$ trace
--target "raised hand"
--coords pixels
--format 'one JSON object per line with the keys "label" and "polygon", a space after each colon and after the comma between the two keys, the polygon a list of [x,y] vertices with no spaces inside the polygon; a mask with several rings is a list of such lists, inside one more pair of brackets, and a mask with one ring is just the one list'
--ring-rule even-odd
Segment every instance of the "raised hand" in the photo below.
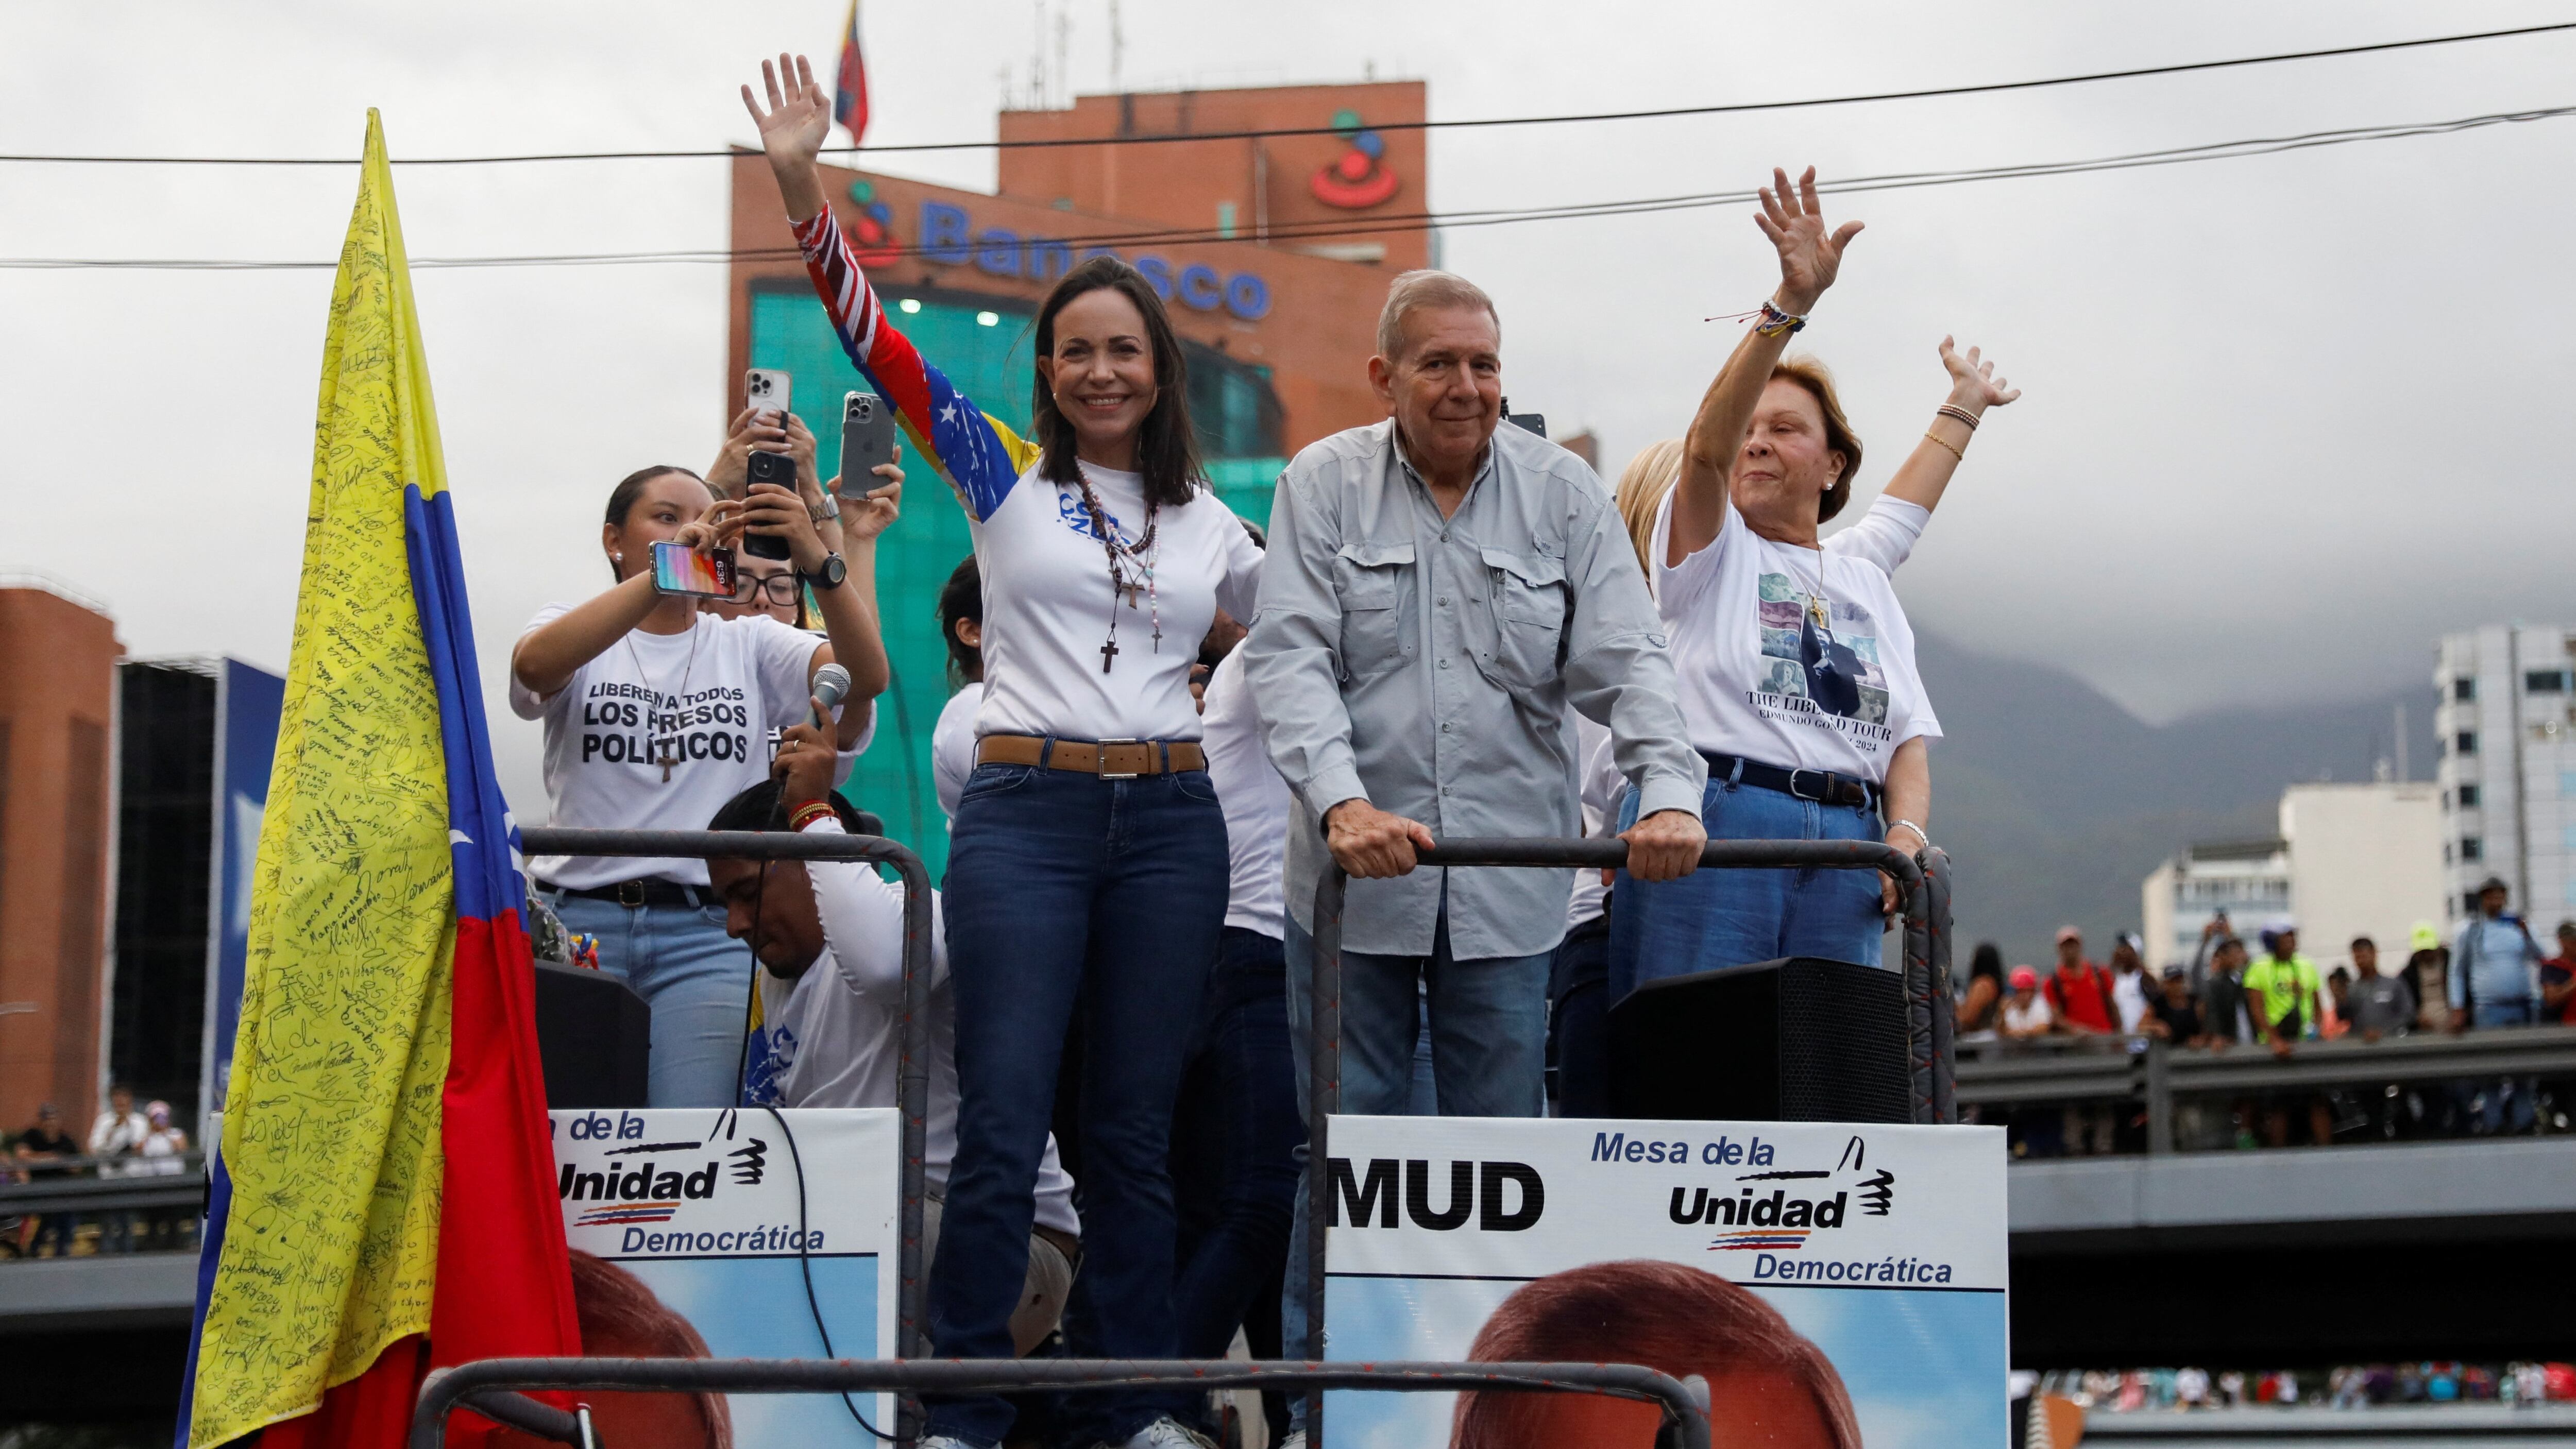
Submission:
{"label": "raised hand", "polygon": [[2021,396],[2020,390],[2009,385],[2008,380],[1995,374],[1993,362],[1981,360],[1981,350],[1973,346],[1963,355],[1956,349],[1953,337],[1945,337],[1939,349],[1940,360],[1954,382],[1950,402],[1979,414],[1991,407],[2009,404]]}
{"label": "raised hand", "polygon": [[[871,472],[888,482],[857,497],[844,496],[842,525],[845,537],[854,543],[872,540],[880,536],[899,519],[904,473],[895,463],[875,465]],[[898,443],[896,457],[901,456]]]}
{"label": "raised hand", "polygon": [[832,124],[832,94],[816,82],[807,59],[782,53],[774,64],[765,60],[761,65],[769,107],[765,113],[747,84],[740,88],[743,101],[758,126],[764,150],[775,172],[783,175],[812,168]]}
{"label": "raised hand", "polygon": [[1773,186],[1759,189],[1762,211],[1754,217],[1757,226],[1778,250],[1781,267],[1780,305],[1792,313],[1804,315],[1835,281],[1845,246],[1864,228],[1862,222],[1850,221],[1828,234],[1815,185],[1815,169],[1809,166],[1793,191],[1785,172],[1775,168]]}
{"label": "raised hand", "polygon": [[741,502],[720,498],[695,520],[683,525],[671,540],[703,554],[716,548],[731,547],[737,542],[744,527]]}

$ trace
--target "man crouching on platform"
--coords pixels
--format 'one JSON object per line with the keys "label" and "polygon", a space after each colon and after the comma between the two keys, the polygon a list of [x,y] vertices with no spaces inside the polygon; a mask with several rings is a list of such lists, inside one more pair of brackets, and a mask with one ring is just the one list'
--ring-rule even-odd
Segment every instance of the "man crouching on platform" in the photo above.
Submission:
{"label": "man crouching on platform", "polygon": [[[859,862],[710,859],[710,886],[727,908],[727,934],[750,943],[759,964],[763,1021],[746,1075],[745,1102],[796,1108],[895,1107],[903,1005],[904,890]],[[771,780],[736,795],[708,824],[713,831],[787,831],[817,834],[855,834],[855,819],[831,792],[835,750],[810,723],[785,729]],[[1082,1254],[1071,1189],[1050,1137],[1040,1168],[1026,1282],[1010,1325],[1016,1352],[1024,1356],[1055,1331]],[[923,1270],[927,1273],[937,1251],[945,1188],[956,1144],[955,1008],[937,896],[933,893]]]}

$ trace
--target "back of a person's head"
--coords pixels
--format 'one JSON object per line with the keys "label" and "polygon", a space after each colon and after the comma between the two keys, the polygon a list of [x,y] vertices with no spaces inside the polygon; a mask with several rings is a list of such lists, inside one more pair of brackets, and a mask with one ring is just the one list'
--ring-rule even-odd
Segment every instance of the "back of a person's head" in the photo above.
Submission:
{"label": "back of a person's head", "polygon": [[[1676,1378],[1766,1371],[1806,1390],[1838,1449],[1860,1449],[1860,1434],[1849,1395],[1829,1358],[1758,1295],[1722,1277],[1682,1264],[1651,1260],[1625,1260],[1584,1266],[1532,1281],[1510,1294],[1482,1326],[1467,1356],[1471,1361],[1629,1363],[1656,1369]],[[1454,1416],[1451,1449],[1518,1449],[1538,1443],[1542,1395],[1515,1392],[1461,1393]]]}
{"label": "back of a person's head", "polygon": [[981,633],[983,614],[979,564],[971,552],[958,564],[942,587],[937,606],[939,625],[947,653],[947,668],[953,685],[960,685],[982,676],[981,648],[967,644],[958,637],[957,627],[960,622],[973,622]]}
{"label": "back of a person's head", "polygon": [[[739,793],[720,807],[707,826],[709,831],[732,832],[787,831],[789,827],[787,813],[782,803],[782,782],[774,777],[759,782]],[[852,834],[864,834],[854,808],[835,792],[826,797],[845,830]]]}
{"label": "back of a person's head", "polygon": [[1973,950],[1970,971],[1971,979],[1983,976],[2001,979],[2004,972],[2004,962],[1998,945],[1993,942],[1979,942]]}
{"label": "back of a person's head", "polygon": [[[660,1300],[642,1280],[620,1266],[579,1250],[568,1253],[578,1327],[587,1356],[711,1359],[709,1346],[691,1323]],[[694,1394],[706,1431],[708,1449],[732,1449],[732,1429],[727,1401],[721,1393],[703,1392]]]}
{"label": "back of a person's head", "polygon": [[1650,553],[1655,522],[1664,499],[1677,484],[1684,455],[1684,441],[1676,438],[1652,443],[1633,456],[1623,470],[1614,489],[1614,499],[1638,557],[1650,580],[1654,575]]}

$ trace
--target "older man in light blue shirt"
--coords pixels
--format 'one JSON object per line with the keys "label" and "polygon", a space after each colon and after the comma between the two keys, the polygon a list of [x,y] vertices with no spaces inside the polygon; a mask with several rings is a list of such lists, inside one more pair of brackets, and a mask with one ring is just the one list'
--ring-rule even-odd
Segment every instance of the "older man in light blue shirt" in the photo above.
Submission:
{"label": "older man in light blue shirt", "polygon": [[[1393,282],[1368,370],[1390,421],[1320,440],[1295,457],[1278,486],[1257,617],[1243,649],[1268,751],[1295,797],[1288,853],[1286,959],[1296,1066],[1304,1078],[1315,890],[1329,859],[1353,876],[1342,922],[1342,1111],[1363,1115],[1403,1112],[1421,998],[1427,996],[1438,1107],[1444,1115],[1542,1116],[1548,958],[1565,931],[1570,873],[1537,869],[1416,870],[1416,851],[1440,836],[1568,837],[1582,832],[1567,707],[1611,728],[1615,761],[1642,801],[1627,868],[1640,879],[1671,879],[1695,868],[1705,837],[1698,816],[1707,766],[1686,741],[1662,625],[1610,494],[1574,455],[1519,427],[1502,427],[1498,319],[1485,293],[1449,273],[1409,272]],[[1303,1294],[1288,1294],[1288,1354],[1304,1354]]]}

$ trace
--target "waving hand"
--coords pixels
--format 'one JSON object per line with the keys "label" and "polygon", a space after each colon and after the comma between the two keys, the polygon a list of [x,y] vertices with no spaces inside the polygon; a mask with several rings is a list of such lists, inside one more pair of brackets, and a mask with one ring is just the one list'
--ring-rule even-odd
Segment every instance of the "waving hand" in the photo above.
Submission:
{"label": "waving hand", "polygon": [[1762,210],[1754,222],[1778,250],[1781,268],[1780,305],[1792,313],[1805,314],[1836,279],[1845,247],[1863,228],[1862,222],[1850,221],[1828,234],[1815,184],[1815,169],[1808,167],[1793,190],[1784,171],[1775,168],[1773,186],[1759,189]]}

